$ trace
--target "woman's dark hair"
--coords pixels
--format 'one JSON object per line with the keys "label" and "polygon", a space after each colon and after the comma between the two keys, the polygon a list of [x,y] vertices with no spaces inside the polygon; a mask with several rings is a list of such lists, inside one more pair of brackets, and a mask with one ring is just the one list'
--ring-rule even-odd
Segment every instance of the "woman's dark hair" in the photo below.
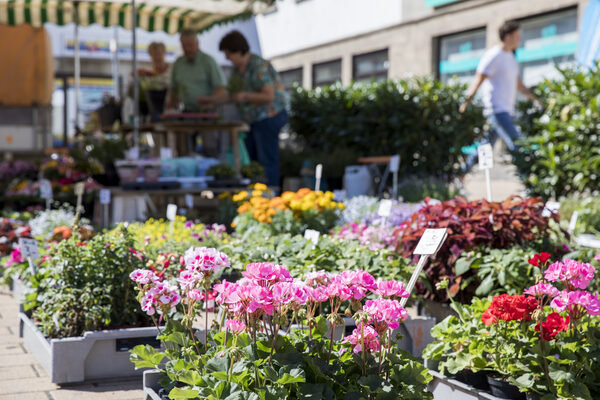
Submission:
{"label": "woman's dark hair", "polygon": [[519,23],[516,21],[506,21],[499,29],[499,36],[502,42],[504,40],[506,36],[506,35],[510,34],[518,30],[520,27]]}
{"label": "woman's dark hair", "polygon": [[249,45],[245,37],[238,31],[234,30],[225,35],[221,40],[219,46],[219,51],[228,51],[234,53],[238,52],[244,55],[249,52]]}

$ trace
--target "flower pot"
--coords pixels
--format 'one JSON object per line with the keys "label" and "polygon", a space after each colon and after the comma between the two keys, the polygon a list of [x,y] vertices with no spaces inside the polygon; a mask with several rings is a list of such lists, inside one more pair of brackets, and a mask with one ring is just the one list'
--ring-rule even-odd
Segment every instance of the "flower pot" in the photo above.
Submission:
{"label": "flower pot", "polygon": [[422,299],[422,305],[424,309],[426,315],[435,318],[437,323],[439,323],[447,317],[451,315],[457,316],[456,312],[447,304],[434,301],[426,299]]}
{"label": "flower pot", "polygon": [[86,332],[80,337],[73,337],[58,339],[49,339],[45,337],[30,318],[25,313],[19,313],[20,335],[23,339],[24,345],[36,358],[48,374],[53,383],[65,383],[82,382],[87,380],[117,378],[142,375],[143,370],[135,370],[134,365],[129,358],[130,354],[129,350],[139,344],[150,344],[158,348],[161,344],[156,338],[158,331],[155,327],[147,327]]}
{"label": "flower pot", "polygon": [[500,398],[487,393],[481,390],[452,378],[446,376],[435,371],[430,371],[430,373],[433,377],[433,380],[428,384],[428,388],[433,394],[435,400],[500,400]]}
{"label": "flower pot", "polygon": [[436,323],[436,319],[429,317],[419,317],[413,318],[411,317],[399,325],[401,326],[392,333],[392,338],[396,338],[397,333],[403,337],[397,342],[400,348],[410,353],[416,357],[420,357],[425,347],[429,344],[433,342],[433,338],[430,332]]}
{"label": "flower pot", "polygon": [[167,90],[163,89],[164,90],[146,90],[146,99],[148,106],[149,113],[153,121],[156,121],[160,119],[160,115],[163,113]]}
{"label": "flower pot", "polygon": [[505,381],[498,380],[488,375],[487,378],[490,389],[491,394],[497,397],[502,399],[525,400],[526,398],[525,394],[520,392],[516,386],[512,385]]}
{"label": "flower pot", "polygon": [[477,389],[487,391],[491,390],[488,381],[488,376],[486,372],[480,371],[475,373],[470,370],[462,370],[455,375],[455,379],[459,381],[467,384]]}

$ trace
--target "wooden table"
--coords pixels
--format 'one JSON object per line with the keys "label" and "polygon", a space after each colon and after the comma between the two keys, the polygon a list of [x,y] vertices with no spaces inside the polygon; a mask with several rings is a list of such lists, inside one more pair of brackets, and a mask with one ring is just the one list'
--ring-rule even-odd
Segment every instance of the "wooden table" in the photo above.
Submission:
{"label": "wooden table", "polygon": [[[174,150],[174,156],[181,156],[189,153],[189,149],[185,149],[188,135],[200,132],[228,132],[231,144],[233,148],[234,165],[238,179],[240,177],[241,161],[240,151],[238,139],[238,133],[250,130],[246,122],[236,121],[196,120],[166,120],[150,123],[144,123],[139,126],[139,132],[151,132],[158,135],[161,140],[158,147],[164,147],[165,144]],[[133,131],[133,125],[126,124],[121,126],[121,132],[125,133]]]}

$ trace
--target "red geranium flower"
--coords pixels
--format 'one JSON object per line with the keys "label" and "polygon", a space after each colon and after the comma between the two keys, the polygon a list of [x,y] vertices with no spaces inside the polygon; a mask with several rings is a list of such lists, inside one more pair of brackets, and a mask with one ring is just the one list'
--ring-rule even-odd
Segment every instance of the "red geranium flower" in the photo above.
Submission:
{"label": "red geranium flower", "polygon": [[530,264],[537,267],[542,266],[551,258],[550,254],[546,252],[541,252],[540,254],[536,254],[531,258],[528,260],[529,264]]}
{"label": "red geranium flower", "polygon": [[512,295],[504,294],[494,297],[488,310],[490,314],[498,319],[506,321],[519,320],[528,320],[531,318],[531,314],[538,306],[537,300],[533,297],[529,297],[522,295]]}
{"label": "red geranium flower", "polygon": [[543,340],[548,341],[553,340],[559,332],[567,330],[570,322],[569,316],[563,318],[559,313],[554,312],[549,314],[546,321],[537,324],[535,328],[536,332],[540,332],[540,324],[541,326],[541,331],[540,336]]}
{"label": "red geranium flower", "polygon": [[489,308],[482,314],[481,319],[484,324],[484,325],[489,326],[497,322],[497,318],[492,314]]}

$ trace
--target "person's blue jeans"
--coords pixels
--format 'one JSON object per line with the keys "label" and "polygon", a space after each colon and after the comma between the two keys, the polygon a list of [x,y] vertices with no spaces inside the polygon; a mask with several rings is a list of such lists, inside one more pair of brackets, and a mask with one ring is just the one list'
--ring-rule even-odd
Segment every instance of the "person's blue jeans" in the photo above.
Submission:
{"label": "person's blue jeans", "polygon": [[[481,144],[490,143],[493,147],[498,138],[501,138],[511,152],[517,149],[519,147],[514,142],[521,137],[521,135],[514,125],[512,116],[507,112],[503,112],[501,113],[495,113],[488,116],[487,119],[490,128]],[[477,153],[473,153],[468,156],[466,162],[466,171],[468,171],[474,166]]]}
{"label": "person's blue jeans", "polygon": [[281,130],[287,123],[289,119],[288,114],[286,110],[282,110],[281,112],[274,116],[250,124],[250,130],[245,139],[245,144],[251,159],[257,161],[264,167],[268,186],[279,186],[279,134]]}

